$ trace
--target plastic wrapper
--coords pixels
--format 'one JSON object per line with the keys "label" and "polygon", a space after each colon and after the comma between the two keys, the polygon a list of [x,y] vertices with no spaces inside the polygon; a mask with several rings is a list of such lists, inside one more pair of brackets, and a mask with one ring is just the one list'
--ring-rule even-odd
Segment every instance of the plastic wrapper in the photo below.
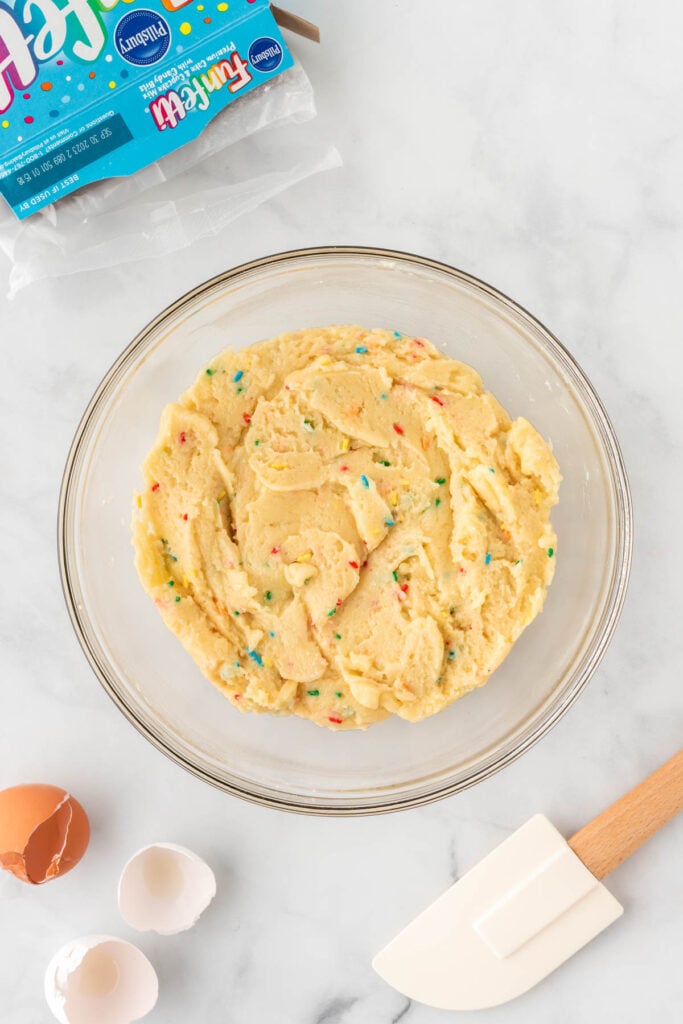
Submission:
{"label": "plastic wrapper", "polygon": [[3,203],[0,212],[0,246],[10,261],[9,296],[36,281],[171,254],[202,238],[219,233],[236,218],[311,175],[342,164],[335,146],[310,124],[316,113],[312,87],[300,64],[243,98],[218,115],[197,139],[130,177],[105,180],[76,192],[20,222]]}

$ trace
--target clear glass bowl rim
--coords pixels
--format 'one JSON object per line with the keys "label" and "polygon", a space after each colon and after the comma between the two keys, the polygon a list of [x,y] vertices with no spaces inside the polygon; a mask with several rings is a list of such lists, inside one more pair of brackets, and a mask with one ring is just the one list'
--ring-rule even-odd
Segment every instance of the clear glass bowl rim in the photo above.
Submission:
{"label": "clear glass bowl rim", "polygon": [[[263,257],[234,267],[193,288],[150,321],[133,339],[102,378],[78,424],[64,467],[58,507],[58,554],[61,583],[69,617],[82,650],[105,691],[138,732],[174,762],[212,786],[253,803],[298,813],[326,816],[356,816],[389,812],[425,805],[468,788],[500,771],[537,743],[561,719],[583,691],[602,660],[618,622],[626,594],[631,567],[633,540],[633,513],[629,483],[620,447],[606,410],[585,373],[557,337],[529,311],[507,295],[477,277],[442,262],[398,250],[352,245],[336,245],[290,250]],[[86,610],[79,604],[72,576],[70,537],[73,533],[75,510],[74,489],[87,445],[97,427],[101,407],[109,400],[122,378],[159,327],[179,315],[196,300],[256,271],[299,260],[346,256],[384,259],[431,269],[450,276],[489,295],[536,328],[552,359],[562,367],[588,408],[608,461],[615,502],[616,555],[601,626],[560,700],[554,703],[520,742],[464,776],[415,795],[404,795],[380,804],[358,802],[354,804],[318,805],[277,797],[253,784],[253,789],[214,776],[173,748],[161,731],[156,732],[138,717],[117,687],[111,667],[99,656]]]}

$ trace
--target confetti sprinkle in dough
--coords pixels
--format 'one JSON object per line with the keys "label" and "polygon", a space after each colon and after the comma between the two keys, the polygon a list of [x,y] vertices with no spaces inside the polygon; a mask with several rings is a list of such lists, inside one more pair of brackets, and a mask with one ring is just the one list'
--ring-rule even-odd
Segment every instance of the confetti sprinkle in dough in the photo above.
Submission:
{"label": "confetti sprinkle in dough", "polygon": [[523,630],[540,611],[554,570],[556,538],[548,517],[558,495],[561,474],[548,446],[526,419],[511,420],[471,368],[442,355],[429,342],[389,331],[346,326],[298,331],[216,358],[180,400],[164,409],[157,441],[144,463],[144,491],[134,501],[134,542],[138,574],[165,620],[203,672],[242,711],[295,714],[332,729],[364,728],[393,714],[414,722],[436,713],[488,679]]}

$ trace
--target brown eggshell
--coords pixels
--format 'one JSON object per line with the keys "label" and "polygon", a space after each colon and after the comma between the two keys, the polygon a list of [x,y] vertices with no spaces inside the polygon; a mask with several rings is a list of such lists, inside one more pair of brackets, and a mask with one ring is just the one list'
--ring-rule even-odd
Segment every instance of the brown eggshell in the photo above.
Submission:
{"label": "brown eggshell", "polygon": [[21,880],[30,884],[40,884],[67,873],[80,861],[88,846],[90,833],[89,821],[81,804],[60,787],[42,784],[27,784],[13,787],[0,791],[0,865]]}

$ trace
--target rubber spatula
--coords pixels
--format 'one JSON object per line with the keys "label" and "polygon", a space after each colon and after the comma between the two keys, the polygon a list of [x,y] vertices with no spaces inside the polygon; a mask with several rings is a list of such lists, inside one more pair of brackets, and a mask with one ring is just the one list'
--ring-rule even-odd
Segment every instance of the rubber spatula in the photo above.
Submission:
{"label": "rubber spatula", "polygon": [[383,979],[406,996],[433,1007],[452,1010],[473,1010],[502,1004],[526,992],[622,915],[624,909],[600,882],[683,808],[683,750],[566,841],[543,814],[533,817],[434,902],[377,955],[372,966]]}

